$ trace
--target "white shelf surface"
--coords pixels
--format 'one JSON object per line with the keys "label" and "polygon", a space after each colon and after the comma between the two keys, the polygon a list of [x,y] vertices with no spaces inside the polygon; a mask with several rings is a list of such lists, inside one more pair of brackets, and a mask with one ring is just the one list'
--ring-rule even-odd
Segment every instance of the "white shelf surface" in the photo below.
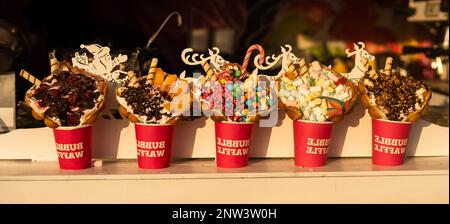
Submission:
{"label": "white shelf surface", "polygon": [[370,158],[329,158],[327,165],[319,168],[309,168],[295,167],[292,159],[252,159],[248,167],[236,169],[216,169],[214,159],[190,159],[173,161],[170,168],[158,170],[150,170],[138,169],[136,160],[120,161],[104,161],[102,166],[81,170],[60,170],[57,162],[0,161],[0,203],[449,203],[449,168],[448,157],[408,157],[404,165],[395,167],[373,166]]}

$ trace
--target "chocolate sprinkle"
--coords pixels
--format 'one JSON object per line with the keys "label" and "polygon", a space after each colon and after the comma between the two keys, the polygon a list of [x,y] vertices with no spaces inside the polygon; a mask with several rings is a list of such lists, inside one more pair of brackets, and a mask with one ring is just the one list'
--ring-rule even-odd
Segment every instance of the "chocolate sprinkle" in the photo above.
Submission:
{"label": "chocolate sprinkle", "polygon": [[426,86],[423,81],[416,81],[410,76],[402,76],[396,71],[389,75],[382,73],[375,79],[371,77],[367,72],[364,78],[370,80],[373,84],[373,86],[364,85],[370,96],[371,95],[375,96],[375,101],[378,106],[386,111],[386,116],[389,120],[396,121],[400,121],[404,118],[401,115],[407,116],[411,113],[415,111],[415,106],[417,102],[421,107],[424,101],[416,96],[416,91],[422,88],[429,92],[429,87]]}
{"label": "chocolate sprinkle", "polygon": [[121,97],[124,97],[129,106],[133,109],[133,114],[144,116],[147,116],[147,121],[144,121],[144,123],[156,123],[164,116],[171,117],[171,113],[167,112],[162,113],[163,105],[164,102],[172,100],[170,96],[165,92],[159,90],[159,88],[149,84],[145,84],[146,79],[141,79],[139,82],[139,86],[135,87],[127,86],[127,88],[121,93]]}

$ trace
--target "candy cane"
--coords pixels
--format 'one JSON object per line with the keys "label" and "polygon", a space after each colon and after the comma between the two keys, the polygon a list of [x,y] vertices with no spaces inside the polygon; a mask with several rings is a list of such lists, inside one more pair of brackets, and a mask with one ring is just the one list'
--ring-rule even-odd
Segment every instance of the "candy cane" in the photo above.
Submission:
{"label": "candy cane", "polygon": [[245,74],[245,73],[247,69],[250,58],[251,55],[254,50],[258,50],[260,53],[259,63],[261,66],[264,62],[265,56],[265,52],[261,45],[255,44],[251,46],[250,46],[247,51],[245,56],[244,61],[241,67],[241,75]]}

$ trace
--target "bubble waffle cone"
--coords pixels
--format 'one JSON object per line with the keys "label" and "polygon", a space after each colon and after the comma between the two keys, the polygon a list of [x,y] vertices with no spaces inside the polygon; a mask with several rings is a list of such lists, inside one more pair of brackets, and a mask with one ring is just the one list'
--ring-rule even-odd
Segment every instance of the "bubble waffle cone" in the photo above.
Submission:
{"label": "bubble waffle cone", "polygon": [[[136,82],[131,85],[126,83],[122,86],[116,89],[116,98],[119,103],[119,107],[118,110],[122,117],[127,118],[133,123],[143,123],[166,124],[174,124],[178,119],[180,114],[186,111],[189,111],[192,100],[188,81],[178,78],[178,76],[173,74],[167,74],[160,68],[156,68],[152,78],[151,77],[152,83],[148,83],[149,78],[145,76],[136,79]],[[137,113],[136,113],[134,108],[130,105],[125,96],[125,92],[130,88],[139,88],[145,86],[145,85],[155,89],[152,91],[157,91],[167,97],[160,102],[158,106],[161,110],[159,111],[164,111],[164,115],[158,119],[154,120],[151,117],[149,122],[147,119],[149,116]],[[144,106],[144,109],[151,107],[149,106]],[[142,94],[150,94],[145,92]]]}
{"label": "bubble waffle cone", "polygon": [[[215,79],[206,77],[206,81],[202,82],[202,90],[206,89],[205,97],[200,99],[202,103],[202,110],[212,112],[211,119],[216,122],[221,122],[225,121],[232,122],[248,122],[253,123],[258,121],[261,116],[261,110],[265,110],[269,113],[272,108],[267,106],[269,100],[270,88],[266,86],[264,88],[266,95],[262,95],[263,87],[255,85],[260,81],[268,81],[254,73],[250,74],[246,73],[242,75],[240,65],[236,63],[227,63],[222,66],[219,72],[214,75]],[[233,115],[228,115],[226,111],[230,107],[230,102],[233,102]],[[222,105],[216,105],[216,102],[222,102]],[[219,91],[222,95],[216,95]],[[214,88],[220,88],[220,91],[216,89]],[[253,107],[249,107],[251,103]]]}
{"label": "bubble waffle cone", "polygon": [[373,70],[366,73],[363,79],[360,80],[358,84],[358,89],[361,96],[361,103],[368,111],[372,118],[377,119],[406,122],[413,122],[418,121],[426,110],[431,96],[431,90],[423,82],[414,80],[412,77],[401,76],[399,72],[391,69],[393,60],[388,58],[385,69],[377,71]]}
{"label": "bubble waffle cone", "polygon": [[294,120],[327,121],[337,122],[343,119],[344,116],[350,112],[358,96],[358,90],[355,85],[340,74],[326,67],[316,61],[310,64],[305,64],[301,66],[300,72],[295,72],[289,71],[284,73],[279,79],[278,95],[279,99],[278,104],[280,109],[285,109],[288,117]]}
{"label": "bubble waffle cone", "polygon": [[[58,64],[54,64],[54,71],[40,82],[31,82],[35,84],[25,93],[25,102],[32,110],[33,117],[39,120],[44,120],[45,125],[51,128],[56,128],[60,126],[79,126],[94,123],[99,113],[103,108],[107,87],[106,81],[90,73],[72,66],[66,62],[55,62]],[[60,100],[76,91],[70,91],[66,96],[61,96],[64,89],[70,89],[75,86],[71,86],[70,82],[59,81],[57,78],[62,73],[69,75],[67,77],[76,79],[81,76],[86,76],[90,78],[94,81],[95,89],[94,93],[99,92],[98,97],[94,99],[93,106],[82,111],[80,117],[75,118],[80,122],[75,125],[68,125],[63,123],[63,118],[56,115],[67,115],[67,119],[75,119],[71,114],[81,110],[81,108],[77,106],[70,106],[70,111],[65,112],[59,111],[51,105],[55,105],[54,101]],[[50,90],[54,92],[54,99],[49,99],[50,105],[41,106],[43,100],[35,98],[39,95],[46,97]],[[20,74],[20,75],[30,81],[34,78],[27,78],[31,75],[23,69]],[[46,113],[50,110],[55,111],[54,113]],[[72,99],[70,101],[76,103],[76,100]],[[37,94],[37,92],[41,92],[41,94]],[[61,93],[59,97],[57,93]]]}

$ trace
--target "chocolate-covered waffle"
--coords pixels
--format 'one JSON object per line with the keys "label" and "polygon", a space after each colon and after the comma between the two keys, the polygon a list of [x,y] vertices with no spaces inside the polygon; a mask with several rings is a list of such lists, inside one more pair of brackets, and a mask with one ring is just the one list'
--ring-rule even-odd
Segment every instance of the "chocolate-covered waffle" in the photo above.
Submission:
{"label": "chocolate-covered waffle", "polygon": [[66,62],[62,62],[54,65],[54,71],[48,76],[41,81],[38,80],[33,76],[24,70],[21,71],[20,75],[35,84],[26,92],[25,99],[25,104],[32,108],[32,113],[35,118],[39,120],[44,120],[46,126],[53,128],[61,126],[79,126],[94,123],[99,111],[103,108],[107,86],[105,81],[90,73],[72,66]]}

